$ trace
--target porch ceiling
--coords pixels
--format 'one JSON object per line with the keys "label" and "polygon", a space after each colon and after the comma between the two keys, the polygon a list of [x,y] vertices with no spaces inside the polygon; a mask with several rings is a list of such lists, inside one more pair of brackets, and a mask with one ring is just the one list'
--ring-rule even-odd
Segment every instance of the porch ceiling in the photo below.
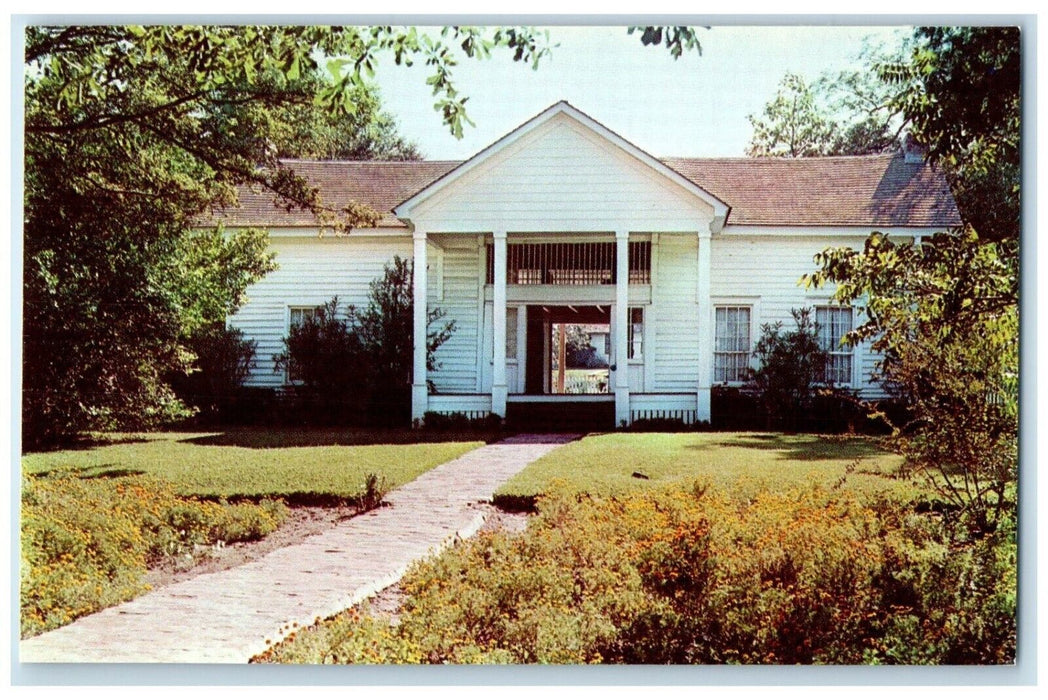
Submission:
{"label": "porch ceiling", "polygon": [[528,305],[529,314],[537,313],[546,322],[558,324],[610,324],[610,305],[597,306],[561,305],[552,305],[546,304],[544,305]]}

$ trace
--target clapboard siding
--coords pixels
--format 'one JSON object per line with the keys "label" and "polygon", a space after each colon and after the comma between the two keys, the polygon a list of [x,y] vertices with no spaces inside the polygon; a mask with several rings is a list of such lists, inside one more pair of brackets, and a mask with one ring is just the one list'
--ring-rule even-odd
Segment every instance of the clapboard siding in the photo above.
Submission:
{"label": "clapboard siding", "polygon": [[[316,306],[338,296],[342,304],[366,305],[370,284],[395,255],[411,259],[411,238],[405,237],[275,237],[271,244],[281,267],[247,290],[248,301],[229,322],[257,342],[256,367],[246,383],[255,386],[281,386],[285,376],[275,370],[272,356],[282,350],[289,306]],[[780,321],[789,326],[791,309],[826,302],[832,290],[806,290],[798,283],[802,275],[815,269],[811,256],[829,246],[861,247],[864,239],[821,236],[742,236],[727,234],[712,237],[711,295],[719,300],[740,297],[757,300],[755,325]],[[697,234],[662,234],[658,239],[650,306],[646,310],[645,323],[652,350],[644,359],[652,369],[638,385],[650,392],[693,392],[698,382],[699,325],[697,295]],[[480,335],[482,247],[473,236],[440,236],[440,246],[429,247],[429,307],[439,306],[456,325],[454,334],[437,352],[438,369],[429,376],[439,394],[473,393],[482,385],[478,353],[483,344]],[[865,396],[882,396],[883,389],[871,379],[878,357],[865,343],[856,350],[859,379]]]}
{"label": "clapboard siding", "polygon": [[330,235],[295,238],[273,237],[270,244],[280,268],[247,289],[248,302],[229,320],[231,326],[241,329],[246,337],[257,341],[256,366],[246,383],[252,386],[281,386],[285,376],[274,368],[273,355],[282,351],[287,330],[288,306],[319,306],[337,295],[341,305],[350,304],[363,308],[367,303],[370,283],[383,274],[384,267],[397,255],[410,260],[412,253],[411,235],[400,237],[367,237],[354,234],[351,238]]}
{"label": "clapboard siding", "polygon": [[415,207],[412,218],[427,230],[593,231],[636,230],[692,230],[698,221],[709,221],[713,214],[711,206],[638,160],[617,148],[609,148],[606,141],[566,115],[558,115]]}
{"label": "clapboard siding", "polygon": [[654,352],[653,385],[644,387],[648,392],[680,392],[695,391],[697,387],[699,358],[697,288],[698,260],[698,235],[660,235],[657,254],[652,255],[658,266],[653,272],[652,303],[648,311],[647,331],[654,334],[655,342]]}
{"label": "clapboard siding", "polygon": [[[828,247],[847,246],[861,250],[864,243],[863,237],[798,236],[795,232],[788,236],[778,237],[773,235],[745,236],[731,235],[727,229],[724,235],[715,236],[712,245],[711,295],[716,299],[736,297],[757,298],[759,312],[755,325],[780,321],[788,328],[792,326],[791,310],[827,303],[833,291],[833,286],[820,289],[806,289],[800,282],[801,277],[816,270],[812,257]],[[878,356],[865,343],[856,349],[860,386],[867,397],[883,397],[883,389],[870,379]]]}
{"label": "clapboard siding", "polygon": [[436,351],[437,370],[428,374],[438,393],[469,393],[477,390],[478,374],[478,351],[479,313],[478,299],[480,287],[479,272],[480,268],[479,247],[474,237],[463,241],[449,241],[441,251],[443,259],[443,299],[435,302],[431,294],[430,308],[438,307],[446,314],[442,322],[455,321],[455,333]]}

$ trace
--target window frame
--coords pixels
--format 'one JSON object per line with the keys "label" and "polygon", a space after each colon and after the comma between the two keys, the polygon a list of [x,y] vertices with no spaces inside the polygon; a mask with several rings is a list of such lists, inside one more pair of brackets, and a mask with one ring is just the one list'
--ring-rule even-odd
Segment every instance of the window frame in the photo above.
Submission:
{"label": "window frame", "polygon": [[[753,348],[755,340],[759,312],[758,307],[758,299],[749,297],[722,297],[712,299],[712,316],[710,321],[713,329],[711,367],[711,385],[739,386],[745,384],[745,379],[717,379],[717,355],[745,355],[745,363],[738,366],[739,371],[745,368],[753,368]],[[748,350],[717,351],[717,314],[720,309],[746,309],[749,313],[748,336]]]}
{"label": "window frame", "polygon": [[[627,358],[627,363],[635,363],[640,364],[644,362],[645,348],[646,323],[645,320],[646,315],[645,306],[627,306],[627,336],[626,340]],[[634,343],[634,314],[635,312],[640,314],[640,322],[641,334],[639,346],[639,353],[635,352]],[[609,331],[609,341],[611,335]]]}
{"label": "window frame", "polygon": [[519,362],[521,314],[522,315],[521,307],[514,305],[506,305],[506,312],[505,358],[508,364]]}
{"label": "window frame", "polygon": [[[289,336],[293,325],[292,319],[295,311],[306,312],[311,312],[311,317],[315,317],[324,304],[289,304],[286,306],[285,329],[285,337]],[[293,376],[292,362],[290,356],[284,370],[284,380],[286,384],[293,385],[300,385],[303,383],[302,379]],[[305,319],[305,315],[303,315],[303,320]]]}
{"label": "window frame", "polygon": [[[854,306],[836,304],[828,302],[814,304],[814,321],[819,330],[819,344],[828,353],[830,358],[824,371],[822,380],[824,385],[851,388],[857,387],[856,376],[858,357],[856,345],[852,344],[840,345],[843,334],[837,339],[837,343],[827,348],[823,342],[823,325],[819,320],[819,311],[842,312],[848,312],[848,327],[845,333],[852,331],[856,326],[856,311]],[[849,365],[846,382],[831,380],[829,374],[838,372],[832,365],[834,357],[849,357]]]}

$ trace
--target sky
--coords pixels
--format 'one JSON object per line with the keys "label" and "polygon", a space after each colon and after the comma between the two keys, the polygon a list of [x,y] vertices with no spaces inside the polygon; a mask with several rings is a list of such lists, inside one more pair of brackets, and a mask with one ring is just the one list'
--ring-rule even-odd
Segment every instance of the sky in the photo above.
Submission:
{"label": "sky", "polygon": [[716,26],[698,30],[703,54],[688,53],[675,61],[663,47],[643,47],[638,34],[628,35],[625,27],[549,27],[552,55],[543,59],[537,71],[522,63],[514,63],[506,51],[485,61],[464,59],[452,72],[457,88],[468,97],[467,110],[476,127],[466,126],[463,139],[454,139],[434,109],[425,66],[399,67],[386,55],[375,73],[385,107],[397,118],[402,136],[416,143],[427,159],[466,159],[562,98],[654,156],[742,156],[751,135],[748,114],[759,114],[786,72],[795,72],[812,81],[824,74],[863,66],[859,56],[864,40],[876,45],[896,46],[910,33],[908,28],[819,26],[764,27]]}

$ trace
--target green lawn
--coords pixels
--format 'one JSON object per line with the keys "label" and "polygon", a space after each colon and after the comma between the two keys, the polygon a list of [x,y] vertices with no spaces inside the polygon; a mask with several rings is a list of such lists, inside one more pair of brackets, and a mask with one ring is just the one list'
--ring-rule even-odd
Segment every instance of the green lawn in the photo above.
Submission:
{"label": "green lawn", "polygon": [[[420,434],[412,431],[260,430],[238,430],[206,433],[162,433],[133,436],[111,436],[114,442],[84,449],[28,454],[22,460],[24,471],[34,475],[74,474],[87,478],[143,474],[159,477],[172,483],[179,494],[204,497],[275,496],[305,499],[354,497],[362,492],[365,478],[370,472],[384,478],[387,486],[393,488],[411,480],[427,470],[484,444],[475,436]],[[419,438],[439,441],[416,443]]]}
{"label": "green lawn", "polygon": [[829,486],[839,481],[853,465],[846,479],[850,489],[865,492],[888,492],[905,495],[913,492],[908,480],[891,478],[901,464],[901,457],[882,450],[873,439],[858,437],[772,434],[768,433],[615,433],[590,436],[563,447],[537,461],[499,488],[498,496],[508,500],[534,497],[560,487],[594,495],[609,495],[679,483],[689,486],[697,480],[709,481],[716,488],[730,490],[745,498],[764,490],[780,490],[813,482]]}

